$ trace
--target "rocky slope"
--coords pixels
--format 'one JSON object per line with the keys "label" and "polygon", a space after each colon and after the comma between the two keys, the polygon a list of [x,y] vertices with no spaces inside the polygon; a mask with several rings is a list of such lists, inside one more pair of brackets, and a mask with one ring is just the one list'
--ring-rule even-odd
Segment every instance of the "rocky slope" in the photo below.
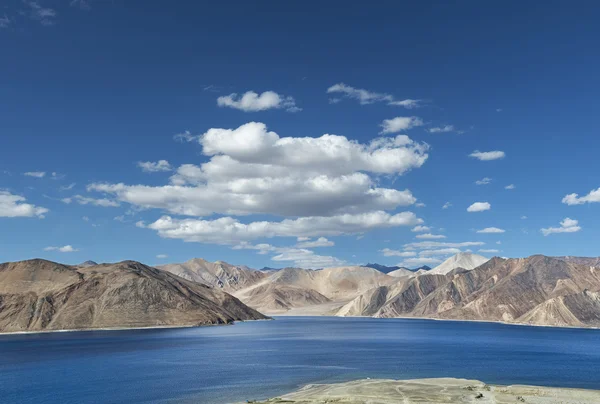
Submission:
{"label": "rocky slope", "polygon": [[472,270],[456,269],[445,275],[430,273],[411,278],[402,278],[390,287],[375,288],[360,295],[342,307],[337,314],[343,316],[369,315],[377,317],[422,317],[454,319],[499,321],[540,325],[600,327],[600,268],[568,262],[564,260],[542,256],[533,256],[523,259],[504,259],[496,257]]}
{"label": "rocky slope", "polygon": [[186,280],[167,272],[132,261],[83,267],[75,267],[39,259],[0,264],[0,332],[63,330],[105,328],[119,328],[165,326],[189,326],[230,323],[236,320],[265,319],[262,314],[246,306],[237,299],[221,290]]}
{"label": "rocky slope", "polygon": [[210,262],[200,258],[195,258],[184,263],[176,264],[169,264],[156,267],[158,268],[170,272],[185,279],[211,286],[222,288],[229,293],[255,284],[269,275],[267,273],[251,269],[245,266],[235,266],[222,261]]}

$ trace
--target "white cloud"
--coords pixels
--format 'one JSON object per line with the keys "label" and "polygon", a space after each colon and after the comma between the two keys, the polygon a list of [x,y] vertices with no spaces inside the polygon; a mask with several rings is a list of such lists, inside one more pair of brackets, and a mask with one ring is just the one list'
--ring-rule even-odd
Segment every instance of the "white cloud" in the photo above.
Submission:
{"label": "white cloud", "polygon": [[330,247],[335,245],[336,244],[332,241],[324,237],[320,237],[316,240],[306,240],[302,242],[300,242],[295,246],[298,248],[309,248],[326,247]]}
{"label": "white cloud", "polygon": [[425,257],[438,256],[436,257],[442,256],[453,255],[461,252],[461,250],[457,248],[443,248],[439,249],[432,249],[424,250],[419,252],[419,256],[424,257]]}
{"label": "white cloud", "polygon": [[516,188],[514,184],[510,184],[504,187],[507,190],[512,190]]}
{"label": "white cloud", "polygon": [[310,269],[314,269],[346,265],[345,261],[332,256],[317,255],[313,251],[305,249],[289,248],[279,254],[271,258],[274,261],[293,261],[295,267],[298,267]]}
{"label": "white cloud", "polygon": [[501,252],[499,251],[501,250],[493,249],[481,249],[477,251],[481,253],[493,253],[493,254]]}
{"label": "white cloud", "polygon": [[478,185],[486,185],[492,182],[492,179],[488,177],[485,177],[480,180],[475,181],[475,184]]}
{"label": "white cloud", "polygon": [[470,242],[472,241],[464,242],[457,242],[459,243],[451,242],[444,242],[426,241],[421,242],[417,242],[405,244],[403,248],[411,250],[418,249],[427,249],[450,248],[460,248],[467,247],[484,245],[484,242]]}
{"label": "white cloud", "polygon": [[420,234],[415,237],[418,239],[443,239],[447,237],[444,235],[439,235],[428,233],[423,233],[425,234]]}
{"label": "white cloud", "polygon": [[30,7],[29,13],[29,17],[33,20],[39,21],[42,25],[47,26],[54,25],[55,21],[55,18],[57,14],[55,10],[50,8],[43,7],[36,1],[23,0],[23,3]]}
{"label": "white cloud", "polygon": [[60,199],[64,203],[69,204],[74,201],[81,205],[91,205],[103,207],[116,207],[120,206],[119,202],[112,200],[104,198],[95,198],[85,197],[81,195],[74,195],[76,196]]}
{"label": "white cloud", "polygon": [[497,241],[496,244],[500,245],[503,243],[501,241]]}
{"label": "white cloud", "polygon": [[421,126],[425,123],[418,117],[413,116],[411,117],[397,117],[390,119],[385,119],[381,124],[382,129],[381,134],[387,134],[396,133],[410,129],[417,126]]}
{"label": "white cloud", "polygon": [[490,203],[486,202],[475,202],[467,208],[468,213],[469,212],[477,212],[486,211],[491,209],[491,207]]}
{"label": "white cloud", "polygon": [[490,227],[478,230],[477,229],[477,233],[489,234],[492,233],[504,233],[505,231],[506,230],[495,227]]}
{"label": "white cloud", "polygon": [[75,187],[76,183],[71,183],[71,184],[64,186],[62,186],[58,189],[61,191],[65,191],[73,189]]}
{"label": "white cloud", "polygon": [[146,161],[148,162],[138,162],[137,165],[145,172],[164,172],[173,170],[171,166],[167,160],[160,160],[156,162]]}
{"label": "white cloud", "polygon": [[307,241],[311,239],[310,237],[297,237],[297,241],[300,242]]}
{"label": "white cloud", "polygon": [[425,203],[421,202],[417,202],[416,204],[415,202],[415,207],[425,207],[426,205]]}
{"label": "white cloud", "polygon": [[188,242],[197,242],[221,244],[230,244],[262,238],[281,237],[312,237],[321,235],[332,236],[347,234],[354,234],[378,228],[388,228],[402,226],[413,226],[422,222],[411,212],[403,212],[394,215],[381,211],[352,215],[348,214],[325,217],[305,217],[294,219],[288,219],[278,222],[272,222],[264,221],[245,224],[231,217],[223,217],[213,220],[187,219],[175,219],[168,216],[164,216],[145,227],[155,230],[163,238],[181,239]]}
{"label": "white cloud", "polygon": [[522,218],[520,219],[524,220],[528,218],[528,217],[524,215],[520,217]]}
{"label": "white cloud", "polygon": [[32,172],[26,172],[22,174],[25,176],[27,176],[37,178],[41,178],[45,177],[46,173],[47,172],[39,171],[34,171]]}
{"label": "white cloud", "polygon": [[446,126],[437,127],[433,127],[428,129],[428,132],[433,133],[446,133],[455,131],[455,129],[453,125],[444,125]]}
{"label": "white cloud", "polygon": [[541,231],[545,237],[546,236],[556,233],[571,233],[580,231],[581,227],[578,225],[578,221],[570,218],[565,218],[560,223],[560,227],[556,227],[542,228]]}
{"label": "white cloud", "polygon": [[123,215],[118,215],[120,216],[116,216],[112,219],[115,221],[124,222],[126,222],[125,216]]}
{"label": "white cloud", "polygon": [[[383,93],[378,93],[363,89],[359,89],[342,83],[338,83],[328,88],[327,93],[330,94],[334,93],[341,94],[347,98],[356,99],[362,105],[372,104],[378,102],[383,102],[393,106],[400,106],[409,109],[418,107],[423,102],[420,100],[410,99],[400,100],[396,100],[392,95]],[[337,102],[339,102],[339,98],[336,98]]]}
{"label": "white cloud", "polygon": [[164,254],[160,254],[156,255],[156,258],[160,259],[164,259],[168,258],[168,255]]}
{"label": "white cloud", "polygon": [[64,253],[75,252],[79,251],[80,250],[76,249],[70,245],[64,245],[66,246],[59,247],[49,246],[51,247],[46,247],[45,246],[44,251],[56,251]]}
{"label": "white cloud", "polygon": [[446,202],[442,207],[442,209],[447,209],[452,206],[452,203],[448,202]]}
{"label": "white cloud", "polygon": [[416,226],[412,229],[410,230],[413,232],[421,232],[430,231],[431,229],[430,227],[422,225],[417,225],[419,226]]}
{"label": "white cloud", "polygon": [[264,124],[252,122],[235,129],[211,129],[198,138],[205,155],[212,156],[210,160],[200,166],[183,164],[171,178],[171,185],[155,187],[140,185],[110,184],[90,184],[87,190],[114,194],[118,200],[144,208],[163,209],[173,214],[204,216],[212,214],[239,215],[256,213],[289,216],[324,216],[345,213],[358,213],[379,210],[389,210],[415,203],[416,199],[409,190],[379,188],[368,173],[400,175],[423,164],[427,158],[428,145],[414,142],[404,135],[380,138],[363,145],[341,136],[325,135],[319,138],[280,138],[275,132],[268,132]]}
{"label": "white cloud", "polygon": [[244,111],[245,112],[253,112],[262,111],[270,109],[284,109],[289,112],[298,112],[302,110],[296,106],[294,98],[289,96],[284,96],[272,91],[266,91],[260,94],[253,91],[248,91],[240,96],[235,93],[225,96],[218,97],[217,101],[217,105],[221,107],[228,107]]}
{"label": "white cloud", "polygon": [[581,197],[576,193],[568,194],[562,199],[562,203],[569,205],[576,205],[588,203],[593,203],[600,202],[600,188],[598,188],[589,192],[586,196]]}
{"label": "white cloud", "polygon": [[482,161],[489,161],[499,159],[501,159],[505,157],[505,153],[502,151],[497,151],[481,152],[477,150],[476,150],[468,156],[476,158]]}
{"label": "white cloud", "polygon": [[7,191],[0,190],[0,217],[32,217],[36,216],[39,218],[44,218],[44,214],[50,211],[44,207],[40,207],[27,203],[25,198],[21,196],[12,194]]}
{"label": "white cloud", "polygon": [[437,258],[429,257],[416,257],[414,258],[409,258],[405,260],[398,264],[398,266],[407,267],[416,267],[425,265],[432,266],[439,264],[443,261]]}
{"label": "white cloud", "polygon": [[384,256],[388,257],[392,256],[405,257],[413,257],[417,254],[413,251],[402,251],[394,250],[387,248],[383,249],[379,251],[382,252]]}

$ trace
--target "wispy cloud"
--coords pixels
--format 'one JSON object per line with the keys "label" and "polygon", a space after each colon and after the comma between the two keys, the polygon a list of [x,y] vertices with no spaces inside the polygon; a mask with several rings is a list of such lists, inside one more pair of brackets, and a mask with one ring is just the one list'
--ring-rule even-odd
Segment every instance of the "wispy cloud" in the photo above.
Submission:
{"label": "wispy cloud", "polygon": [[491,183],[492,181],[492,179],[488,177],[484,177],[483,179],[475,181],[475,184],[478,185],[486,185]]}
{"label": "wispy cloud", "polygon": [[475,231],[478,233],[486,234],[497,233],[504,233],[505,231],[505,230],[500,228],[494,227],[489,227]]}
{"label": "wispy cloud", "polygon": [[434,127],[427,129],[428,132],[433,133],[446,133],[453,132],[455,131],[455,127],[452,125],[443,125],[445,126],[435,127]]}
{"label": "wispy cloud", "polygon": [[22,174],[25,176],[27,176],[37,178],[42,178],[46,176],[46,172],[40,171],[34,171],[30,172],[26,172]]}
{"label": "wispy cloud", "polygon": [[452,203],[450,202],[446,202],[442,207],[442,209],[447,209],[451,207],[452,207]]}
{"label": "wispy cloud", "polygon": [[505,153],[502,151],[495,151],[483,152],[476,150],[469,155],[469,156],[477,159],[481,161],[489,161],[494,160],[501,159],[505,157]]}
{"label": "wispy cloud", "polygon": [[381,124],[382,129],[381,134],[386,134],[395,133],[410,129],[417,126],[421,126],[425,123],[418,117],[413,116],[411,117],[397,117],[390,119],[385,119]]}
{"label": "wispy cloud", "polygon": [[66,245],[64,246],[60,247],[52,246],[46,247],[45,246],[44,251],[55,251],[65,253],[75,252],[79,251],[79,250],[70,245]]}
{"label": "wispy cloud", "polygon": [[273,91],[266,91],[260,94],[253,91],[248,91],[240,96],[236,92],[225,96],[218,97],[217,101],[217,105],[221,107],[228,107],[244,111],[245,112],[255,112],[273,109],[284,109],[288,112],[300,112],[302,109],[296,106],[296,103],[293,97],[281,95]]}
{"label": "wispy cloud", "polygon": [[[400,106],[409,109],[418,107],[422,104],[423,100],[412,99],[396,100],[394,96],[384,93],[379,93],[363,89],[356,88],[342,83],[338,83],[328,88],[327,93],[330,94],[340,94],[344,97],[357,100],[362,105],[366,105],[381,102],[387,103],[387,105],[396,106]],[[334,98],[336,102],[339,102],[339,98]]]}
{"label": "wispy cloud", "polygon": [[33,20],[39,21],[41,25],[47,26],[54,25],[57,13],[54,9],[41,6],[37,1],[22,0],[24,4],[29,7],[29,17]]}
{"label": "wispy cloud", "polygon": [[426,233],[424,234],[420,234],[415,237],[418,239],[442,239],[446,238],[446,236],[437,234]]}
{"label": "wispy cloud", "polygon": [[138,162],[137,164],[142,170],[142,171],[150,173],[155,172],[164,172],[173,170],[170,164],[167,160],[160,160],[156,162],[146,161],[148,162]]}
{"label": "wispy cloud", "polygon": [[512,190],[516,188],[514,184],[510,184],[504,187],[507,190]]}

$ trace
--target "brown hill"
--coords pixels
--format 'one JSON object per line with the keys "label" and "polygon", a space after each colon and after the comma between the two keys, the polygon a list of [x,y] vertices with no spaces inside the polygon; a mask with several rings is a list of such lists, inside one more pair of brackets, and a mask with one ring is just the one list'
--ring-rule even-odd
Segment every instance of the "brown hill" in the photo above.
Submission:
{"label": "brown hill", "polygon": [[0,264],[0,332],[146,327],[161,326],[191,326],[230,323],[236,320],[264,319],[264,316],[223,291],[183,279],[167,272],[132,261],[126,261],[114,264],[102,264],[86,268],[69,266],[39,259]]}
{"label": "brown hill", "polygon": [[578,264],[559,259],[542,256],[534,256],[522,259],[504,259],[496,257],[471,271],[455,270],[446,275],[435,275],[427,274],[408,279],[402,279],[391,287],[364,292],[340,309],[337,315],[372,315],[376,317],[421,317],[497,321],[543,325],[572,326],[600,326],[600,305],[598,295],[600,288],[600,268]]}

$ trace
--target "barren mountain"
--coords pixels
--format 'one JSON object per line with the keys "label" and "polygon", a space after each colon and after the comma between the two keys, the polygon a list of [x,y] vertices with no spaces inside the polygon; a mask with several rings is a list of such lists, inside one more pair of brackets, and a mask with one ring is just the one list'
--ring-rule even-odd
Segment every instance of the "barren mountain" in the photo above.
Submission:
{"label": "barren mountain", "polygon": [[119,328],[165,326],[191,326],[230,323],[236,320],[265,319],[262,314],[246,306],[237,299],[220,290],[186,280],[164,271],[132,261],[92,266],[86,268],[69,266],[39,259],[0,264],[0,332],[62,330],[104,328]]}
{"label": "barren mountain", "polygon": [[398,280],[369,267],[351,266],[347,267],[326,268],[321,270],[311,270],[292,268],[288,268],[277,271],[253,286],[234,292],[236,296],[250,306],[267,313],[272,313],[286,311],[293,308],[303,307],[330,302],[340,302],[340,306],[344,303],[358,295],[373,288],[394,283]]}
{"label": "barren mountain", "polygon": [[157,268],[170,272],[185,279],[211,286],[222,288],[229,293],[255,284],[269,275],[267,273],[251,269],[245,266],[235,266],[222,261],[217,261],[213,263],[200,258],[196,258],[180,264],[170,264],[159,266]]}
{"label": "barren mountain", "polygon": [[445,275],[426,274],[411,278],[401,278],[396,284],[382,288],[375,288],[358,296],[339,310],[337,314],[342,316],[367,315],[378,317],[421,317],[497,321],[543,325],[570,326],[600,326],[600,268],[572,263],[559,259],[542,256],[534,256],[522,259],[504,259],[496,257],[472,270],[456,269]]}
{"label": "barren mountain", "polygon": [[408,276],[409,277],[416,276],[421,270],[414,272],[406,268],[401,267],[393,271],[386,273],[390,276],[397,277],[404,277]]}
{"label": "barren mountain", "polygon": [[462,268],[466,270],[470,270],[475,268],[479,266],[488,261],[488,258],[483,257],[483,256],[470,253],[465,253],[461,252],[449,258],[439,265],[429,271],[429,274],[433,274],[444,275],[448,273],[457,268]]}

